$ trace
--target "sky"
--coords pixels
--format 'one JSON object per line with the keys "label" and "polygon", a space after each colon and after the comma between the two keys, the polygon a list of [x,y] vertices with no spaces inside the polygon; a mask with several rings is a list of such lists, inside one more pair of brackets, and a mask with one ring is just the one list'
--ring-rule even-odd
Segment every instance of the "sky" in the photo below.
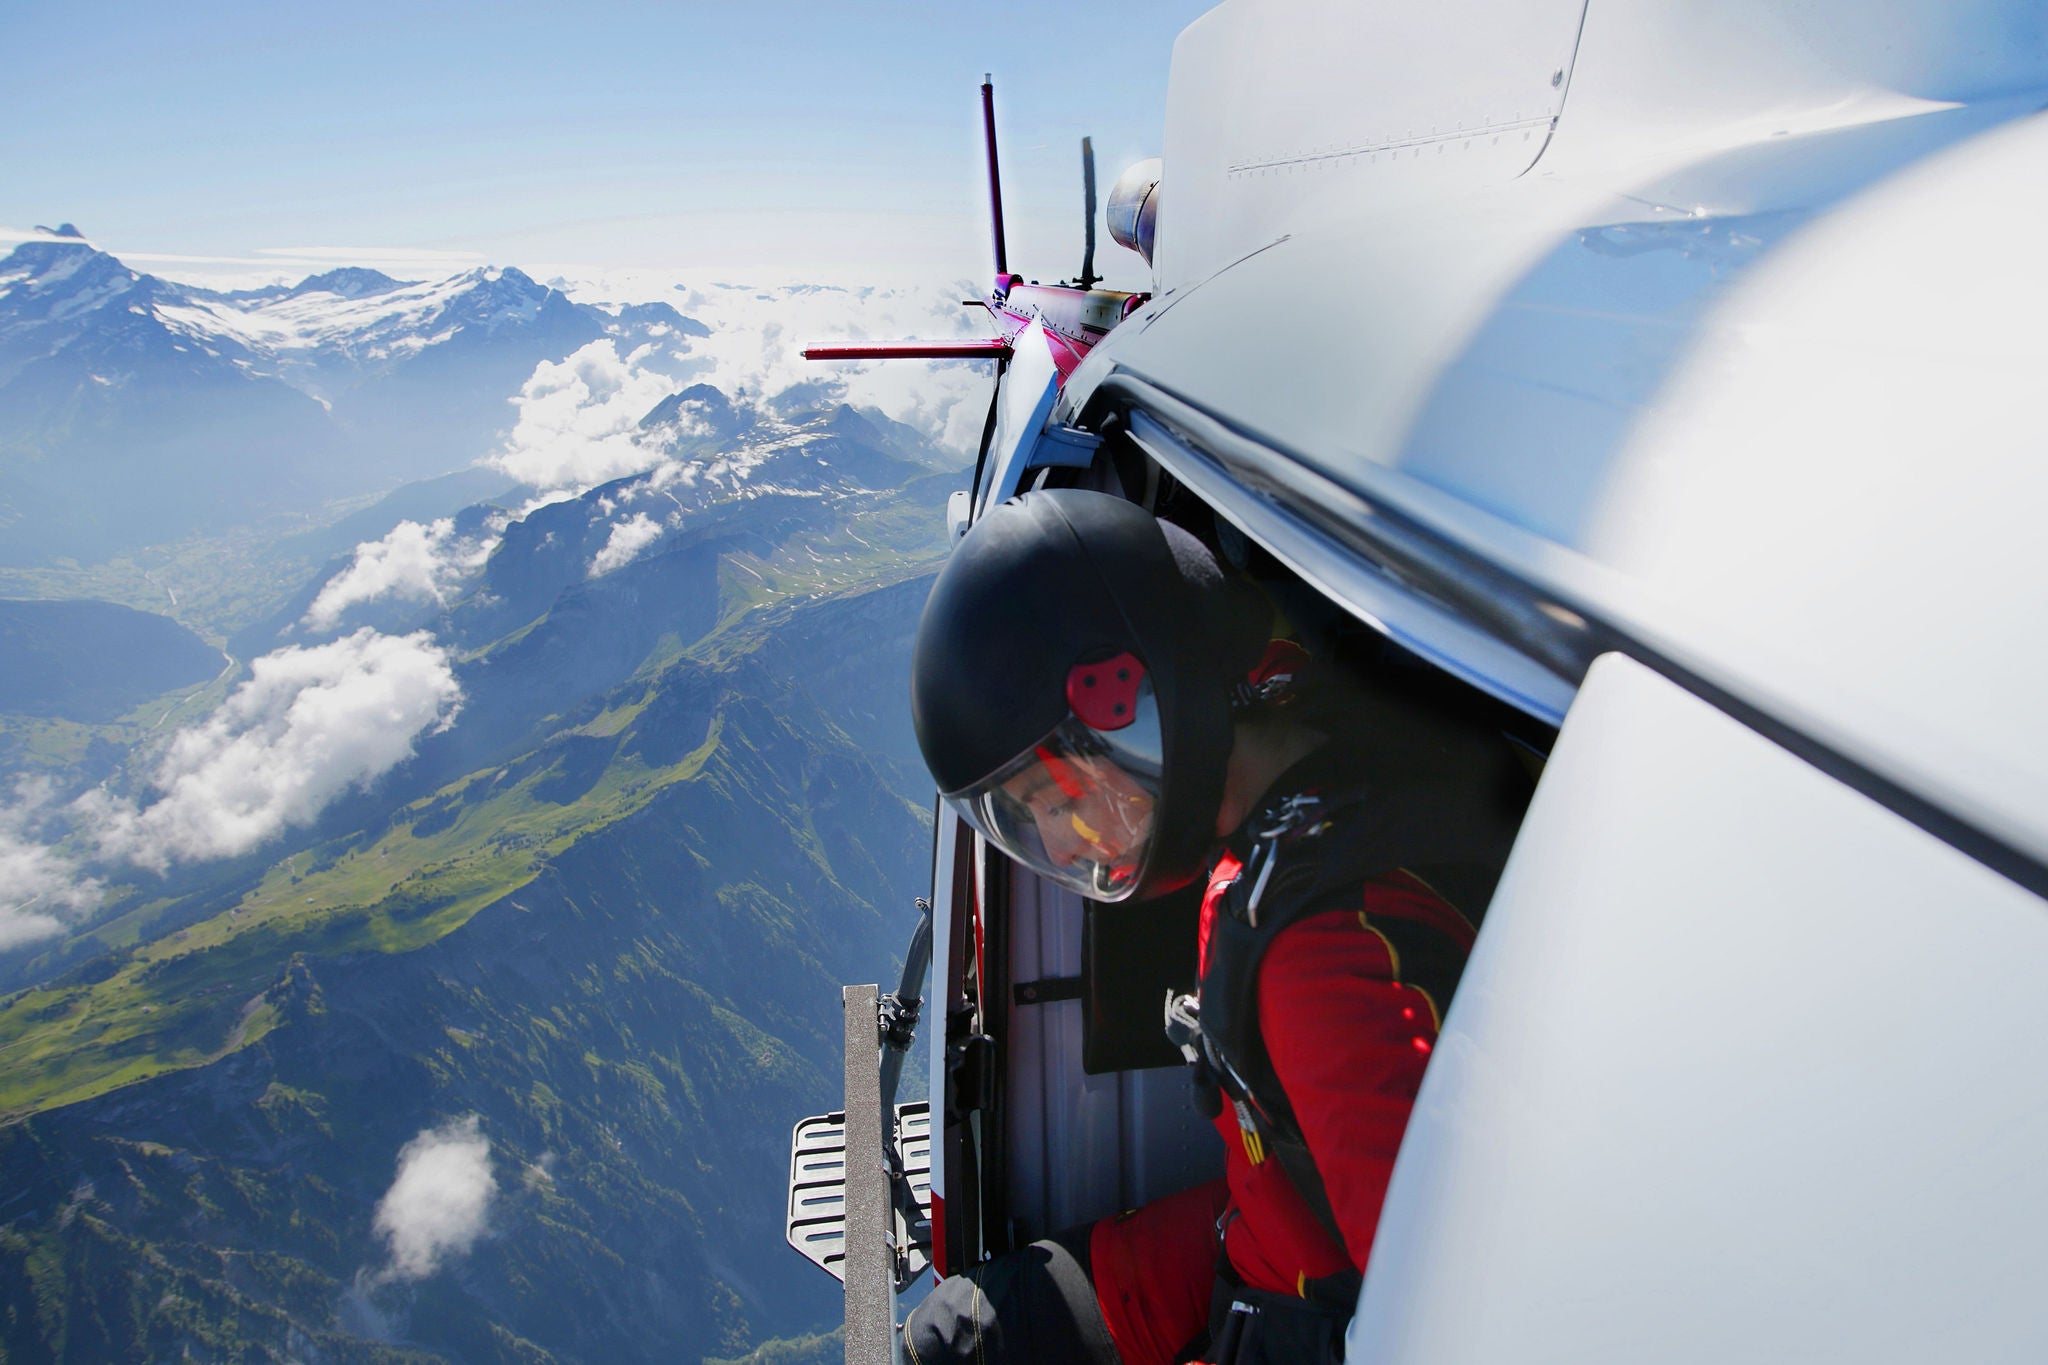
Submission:
{"label": "sky", "polygon": [[[984,279],[991,271],[978,101],[982,73],[994,75],[1012,268],[1050,280],[1080,267],[1080,137],[1094,136],[1101,194],[1128,163],[1159,153],[1172,39],[1209,0],[1004,0],[538,5],[219,3],[179,5],[19,0],[0,6],[0,51],[11,53],[0,91],[0,234],[68,221],[135,267],[178,278],[287,278],[348,261],[416,274],[489,262],[545,274],[620,267],[705,269],[838,281],[930,274]],[[1114,286],[1144,287],[1143,263],[1100,237],[1098,255]]]}

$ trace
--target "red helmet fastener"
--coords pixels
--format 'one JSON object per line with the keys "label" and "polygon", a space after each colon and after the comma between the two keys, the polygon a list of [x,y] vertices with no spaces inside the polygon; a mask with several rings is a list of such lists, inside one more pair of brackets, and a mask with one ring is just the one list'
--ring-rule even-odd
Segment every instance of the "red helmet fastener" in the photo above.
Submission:
{"label": "red helmet fastener", "polygon": [[1075,665],[1069,672],[1066,684],[1066,698],[1074,715],[1090,728],[1100,731],[1119,730],[1135,720],[1139,692],[1146,673],[1144,666],[1133,654],[1126,652],[1108,659]]}

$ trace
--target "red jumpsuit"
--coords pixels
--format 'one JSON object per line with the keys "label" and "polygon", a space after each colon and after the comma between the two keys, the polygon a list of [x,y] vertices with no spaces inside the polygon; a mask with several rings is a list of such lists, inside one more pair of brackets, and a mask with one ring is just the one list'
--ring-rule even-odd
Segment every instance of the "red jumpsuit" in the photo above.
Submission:
{"label": "red jumpsuit", "polygon": [[[1337,1248],[1275,1159],[1254,1162],[1228,1104],[1216,1122],[1227,1147],[1226,1178],[1094,1225],[1089,1252],[1098,1302],[1124,1365],[1168,1365],[1208,1324],[1217,1220],[1230,1209],[1224,1245],[1235,1273],[1254,1288],[1292,1294],[1313,1280],[1354,1267],[1365,1270],[1392,1167],[1438,1028],[1443,1003],[1401,977],[1397,952],[1370,920],[1407,919],[1429,923],[1469,952],[1472,927],[1416,877],[1399,872],[1362,885],[1357,907],[1316,914],[1281,932],[1264,954],[1258,977],[1259,1022],[1265,1046],[1322,1180],[1346,1246]],[[1201,917],[1201,958],[1206,969],[1210,927],[1223,892],[1242,870],[1238,859],[1226,853],[1212,870]]]}

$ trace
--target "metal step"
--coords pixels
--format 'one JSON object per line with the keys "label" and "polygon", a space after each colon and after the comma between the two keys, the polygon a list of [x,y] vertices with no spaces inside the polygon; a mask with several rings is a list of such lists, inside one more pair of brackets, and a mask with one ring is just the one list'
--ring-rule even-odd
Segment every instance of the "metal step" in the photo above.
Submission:
{"label": "metal step", "polygon": [[[786,1232],[788,1243],[806,1258],[843,1281],[845,1274],[845,1114],[840,1112],[803,1119],[793,1127]],[[899,1286],[906,1285],[930,1267],[930,1117],[926,1101],[895,1106],[896,1135],[905,1175],[920,1215],[914,1223],[907,1223],[900,1209],[893,1216]]]}

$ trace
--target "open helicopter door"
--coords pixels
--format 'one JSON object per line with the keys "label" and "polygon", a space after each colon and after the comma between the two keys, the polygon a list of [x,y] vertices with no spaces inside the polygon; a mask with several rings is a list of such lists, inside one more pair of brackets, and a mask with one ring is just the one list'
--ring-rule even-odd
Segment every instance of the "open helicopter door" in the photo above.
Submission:
{"label": "open helicopter door", "polygon": [[[2047,1358],[2048,1321],[2029,1292],[2048,1220],[2048,993],[2048,766],[2039,717],[2041,544],[2041,331],[2017,300],[2043,296],[2038,222],[2048,80],[2039,3],[2035,2],[1378,7],[1389,26],[1439,25],[1436,39],[1305,45],[1265,18],[1339,6],[1231,4],[1190,31],[1176,65],[1167,146],[1174,181],[1153,306],[1134,314],[1066,384],[1050,415],[1111,437],[1096,473],[1137,451],[1143,489],[1170,485],[1402,647],[1538,719],[1566,718],[1404,1139],[1350,1344],[1352,1357],[1391,1361]],[[955,1272],[1030,1235],[1129,1203],[1158,1135],[1093,1125],[1113,1106],[1085,1065],[1090,921],[941,816],[945,1049],[933,1059],[935,1262]],[[1357,116],[1316,143],[1274,123],[1314,89]],[[1409,56],[1427,45],[1471,74],[1504,69],[1503,102]],[[1432,115],[1435,89],[1474,107]]]}
{"label": "open helicopter door", "polygon": [[[793,1130],[786,1235],[793,1248],[846,1283],[848,1360],[885,1361],[893,1356],[896,1297],[929,1268],[955,1274],[1009,1247],[1018,1222],[1010,1208],[1007,1158],[1016,1146],[1004,1127],[1002,1039],[1009,1033],[1009,1010],[991,1006],[1013,979],[1030,988],[1043,977],[1035,958],[1016,968],[1004,956],[1010,916],[990,909],[1010,899],[1008,866],[941,802],[935,810],[934,875],[925,933],[913,940],[898,993],[879,997],[874,986],[846,987],[845,1108],[802,1120]],[[982,91],[996,275],[983,305],[1004,335],[995,338],[812,344],[803,353],[810,360],[987,359],[997,360],[997,388],[973,485],[948,499],[949,544],[983,511],[1018,492],[1041,468],[1086,468],[1096,457],[1100,437],[1048,421],[1063,382],[1089,351],[1146,296],[1093,288],[1093,150],[1083,141],[1083,168],[1090,225],[1078,284],[1029,285],[1008,272],[994,128],[993,90],[985,79]],[[915,1024],[927,950],[941,1022],[931,1048],[931,1092],[939,1104],[894,1104],[895,1077]]]}

